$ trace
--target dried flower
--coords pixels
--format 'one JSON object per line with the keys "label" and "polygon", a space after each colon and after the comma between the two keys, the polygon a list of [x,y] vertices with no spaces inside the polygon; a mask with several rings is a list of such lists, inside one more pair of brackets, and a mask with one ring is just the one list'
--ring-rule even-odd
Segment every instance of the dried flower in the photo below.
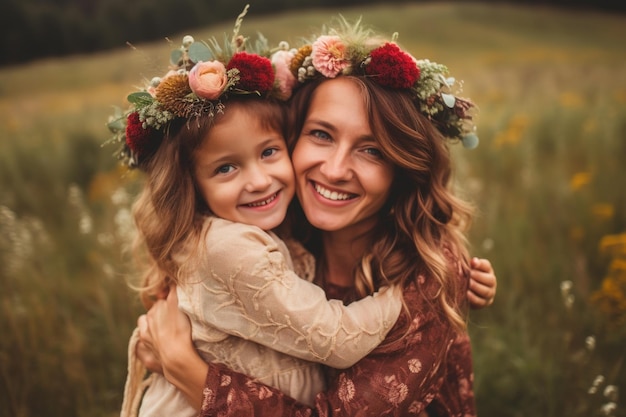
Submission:
{"label": "dried flower", "polygon": [[320,36],[312,45],[312,62],[315,69],[327,78],[333,78],[340,74],[342,70],[349,66],[349,62],[346,58],[346,46],[338,36],[328,36]]}
{"label": "dried flower", "polygon": [[236,85],[237,89],[248,91],[255,91],[262,95],[266,94],[272,90],[274,83],[274,72],[271,61],[267,58],[262,56],[245,52],[239,52],[234,54],[227,66],[227,70],[236,69],[239,71],[239,80]]}
{"label": "dried flower", "polygon": [[189,85],[192,91],[199,97],[211,100],[217,100],[223,92],[228,81],[224,64],[218,61],[210,61],[208,62],[200,62],[193,67],[189,72]]}
{"label": "dried flower", "polygon": [[370,59],[369,63],[365,68],[366,74],[376,77],[376,81],[381,85],[392,88],[409,88],[413,86],[419,78],[420,73],[415,61],[411,56],[403,51],[395,43],[387,43],[373,50],[370,54]]}
{"label": "dried flower", "polygon": [[190,85],[190,81],[187,75],[176,74],[167,77],[163,79],[156,89],[155,96],[163,109],[169,111],[178,116],[181,116],[184,112],[184,100],[186,96],[193,92]]}
{"label": "dried flower", "polygon": [[158,132],[150,127],[143,124],[138,113],[134,112],[128,115],[127,120],[125,140],[126,144],[132,151],[138,155],[143,156],[150,154],[157,148],[160,142]]}
{"label": "dried flower", "polygon": [[291,71],[289,65],[295,55],[293,51],[284,50],[280,50],[272,55],[271,61],[274,66],[276,83],[281,99],[287,99],[291,96],[293,89],[297,82],[296,78]]}

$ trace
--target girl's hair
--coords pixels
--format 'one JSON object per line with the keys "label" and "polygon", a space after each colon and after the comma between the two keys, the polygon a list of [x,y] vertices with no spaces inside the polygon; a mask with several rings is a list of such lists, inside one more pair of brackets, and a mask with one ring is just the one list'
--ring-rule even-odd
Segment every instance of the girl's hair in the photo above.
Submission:
{"label": "girl's hair", "polygon": [[[133,206],[133,215],[138,232],[133,246],[142,274],[142,282],[139,288],[142,301],[147,308],[151,307],[153,297],[173,283],[179,282],[184,276],[183,262],[179,257],[183,249],[192,248],[192,252],[186,252],[188,261],[193,258],[201,237],[202,223],[202,215],[210,214],[206,203],[196,189],[194,177],[195,153],[207,136],[210,129],[224,118],[220,113],[214,117],[206,117],[190,120],[178,120],[171,123],[161,145],[144,165],[145,177],[145,186]],[[228,112],[235,108],[243,109],[246,117],[256,118],[263,128],[279,132],[284,135],[285,106],[277,101],[252,97],[236,97],[228,100],[224,111]]]}
{"label": "girl's hair", "polygon": [[[447,143],[435,126],[418,111],[411,96],[402,90],[385,88],[365,77],[343,76],[356,84],[361,91],[367,110],[371,129],[385,158],[395,166],[395,174],[387,204],[380,210],[380,220],[376,228],[368,238],[371,242],[355,272],[357,293],[361,297],[371,294],[382,285],[389,284],[405,286],[422,274],[437,281],[439,290],[434,294],[425,294],[440,304],[445,315],[456,328],[465,328],[464,308],[457,304],[465,299],[465,293],[458,278],[458,265],[452,265],[458,259],[464,272],[469,271],[469,257],[463,232],[470,223],[472,210],[469,205],[455,196],[451,190],[451,164]],[[292,100],[292,130],[290,134],[290,150],[294,147],[305,120],[315,90],[325,79],[307,84],[297,91]],[[320,233],[311,228],[298,235],[316,256],[322,256]],[[293,221],[302,222],[302,209],[295,203]]]}

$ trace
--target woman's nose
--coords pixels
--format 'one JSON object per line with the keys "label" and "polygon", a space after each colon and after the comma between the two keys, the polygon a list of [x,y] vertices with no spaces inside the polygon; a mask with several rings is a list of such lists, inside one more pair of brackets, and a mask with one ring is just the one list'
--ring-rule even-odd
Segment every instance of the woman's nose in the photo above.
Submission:
{"label": "woman's nose", "polygon": [[348,150],[343,150],[340,148],[336,148],[332,153],[331,152],[322,164],[320,168],[321,173],[331,182],[339,182],[351,179],[352,173],[350,154]]}

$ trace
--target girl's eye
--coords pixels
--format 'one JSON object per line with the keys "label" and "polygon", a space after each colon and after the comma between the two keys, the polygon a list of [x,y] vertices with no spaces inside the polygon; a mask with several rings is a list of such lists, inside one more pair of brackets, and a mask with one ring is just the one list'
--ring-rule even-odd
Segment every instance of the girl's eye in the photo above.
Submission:
{"label": "girl's eye", "polygon": [[233,171],[236,168],[232,165],[230,164],[226,164],[217,168],[216,171],[217,174],[227,174]]}
{"label": "girl's eye", "polygon": [[261,155],[264,158],[270,157],[271,156],[277,152],[278,152],[278,149],[276,148],[266,148],[268,149],[264,149]]}

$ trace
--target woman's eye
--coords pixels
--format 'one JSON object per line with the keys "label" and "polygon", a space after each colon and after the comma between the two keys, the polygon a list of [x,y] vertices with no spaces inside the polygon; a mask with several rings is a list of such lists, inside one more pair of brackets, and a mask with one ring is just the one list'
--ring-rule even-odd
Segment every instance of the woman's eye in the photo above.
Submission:
{"label": "woman's eye", "polygon": [[373,156],[378,158],[382,158],[383,156],[381,151],[377,148],[367,148],[366,147],[365,152]]}
{"label": "woman's eye", "polygon": [[312,130],[310,134],[316,138],[320,139],[321,140],[329,140],[331,139],[329,134],[324,131],[320,130]]}
{"label": "woman's eye", "polygon": [[216,171],[217,174],[227,174],[233,171],[236,168],[232,165],[230,164],[226,164],[217,168]]}
{"label": "woman's eye", "polygon": [[277,152],[278,152],[278,149],[276,148],[270,148],[263,150],[263,151],[261,155],[264,158],[270,157],[271,156]]}

